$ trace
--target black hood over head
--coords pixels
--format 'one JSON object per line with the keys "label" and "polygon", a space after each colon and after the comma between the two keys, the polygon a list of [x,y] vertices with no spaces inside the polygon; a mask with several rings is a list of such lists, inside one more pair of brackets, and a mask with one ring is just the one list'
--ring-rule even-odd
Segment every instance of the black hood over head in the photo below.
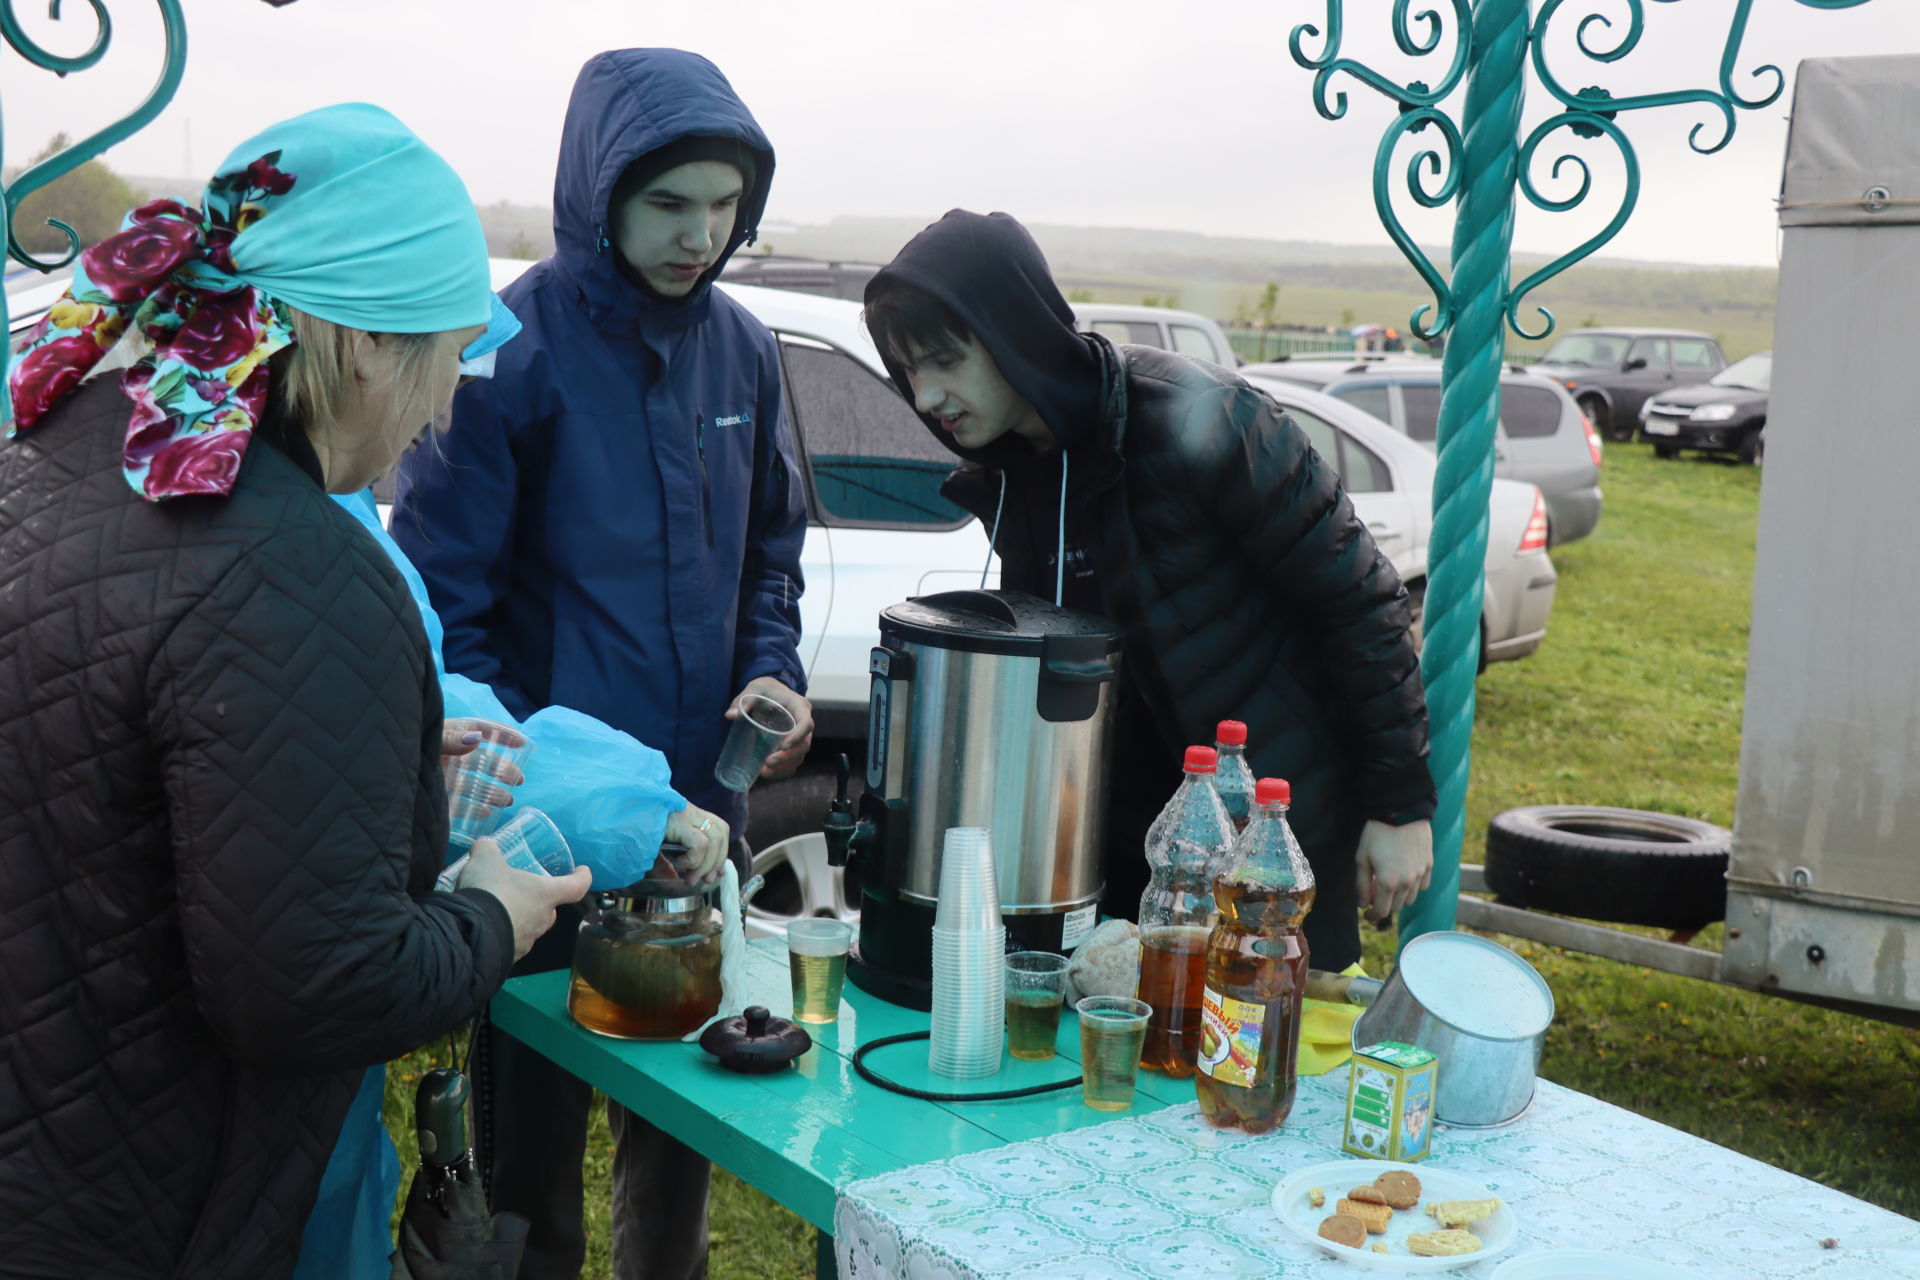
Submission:
{"label": "black hood over head", "polygon": [[[1076,331],[1072,311],[1053,280],[1045,257],[1028,231],[1010,215],[999,212],[983,215],[956,208],[918,234],[867,284],[867,299],[887,279],[922,290],[946,305],[984,346],[1012,388],[1033,405],[1062,447],[1070,449],[1090,438],[1097,425],[1102,398],[1102,364],[1093,342]],[[1028,443],[1010,433],[982,449],[962,449],[925,414],[921,419],[952,452],[971,460],[1030,453]],[[881,354],[892,377],[911,404],[913,396],[905,373],[884,350]]]}

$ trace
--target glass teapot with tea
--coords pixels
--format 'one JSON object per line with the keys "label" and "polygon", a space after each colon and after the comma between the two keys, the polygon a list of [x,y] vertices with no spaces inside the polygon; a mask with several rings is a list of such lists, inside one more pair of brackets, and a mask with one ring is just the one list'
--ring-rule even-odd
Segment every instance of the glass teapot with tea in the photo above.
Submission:
{"label": "glass teapot with tea", "polygon": [[589,893],[575,951],[568,1000],[568,1012],[581,1026],[603,1035],[633,1039],[677,1039],[699,1028],[717,1013],[721,1000],[722,917],[716,902],[718,887],[696,888],[680,875],[676,846],[664,846],[647,877],[623,889]]}

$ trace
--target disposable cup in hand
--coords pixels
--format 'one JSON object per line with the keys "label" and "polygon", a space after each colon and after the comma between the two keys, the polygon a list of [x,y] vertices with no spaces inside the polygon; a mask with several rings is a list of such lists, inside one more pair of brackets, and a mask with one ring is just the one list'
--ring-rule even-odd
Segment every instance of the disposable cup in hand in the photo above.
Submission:
{"label": "disposable cup in hand", "polygon": [[1084,1102],[1091,1108],[1104,1111],[1126,1111],[1132,1106],[1139,1063],[1151,1007],[1140,1000],[1111,996],[1089,996],[1076,1003],[1080,1028]]}
{"label": "disposable cup in hand", "polygon": [[522,762],[533,752],[535,745],[523,732],[509,725],[486,720],[468,719],[462,722],[468,731],[479,732],[481,740],[466,754],[446,757],[444,762],[447,769],[460,769],[501,778],[512,778]]}
{"label": "disposable cup in hand", "polygon": [[490,832],[499,820],[499,811],[512,804],[511,787],[521,779],[520,763],[532,752],[534,745],[524,734],[508,725],[482,720],[466,720],[469,729],[481,733],[481,742],[465,755],[444,757],[442,771],[449,804],[449,844],[462,850],[470,846],[473,839]]}
{"label": "disposable cup in hand", "polygon": [[510,867],[539,874],[561,876],[571,873],[576,864],[567,841],[551,818],[538,808],[524,808],[490,835]]}
{"label": "disposable cup in hand", "polygon": [[847,960],[853,937],[852,924],[838,920],[820,918],[796,920],[788,925],[787,936],[794,1017],[798,1021],[817,1024],[831,1023],[837,1020]]}
{"label": "disposable cup in hand", "polygon": [[1053,1058],[1063,1003],[1068,959],[1064,956],[1050,952],[1015,952],[1005,958],[1005,1010],[1008,1052],[1016,1059],[1039,1061]]}
{"label": "disposable cup in hand", "polygon": [[768,757],[798,725],[792,714],[774,699],[758,694],[746,694],[736,704],[739,714],[732,722],[715,770],[715,778],[723,787],[738,792],[748,791],[762,771]]}

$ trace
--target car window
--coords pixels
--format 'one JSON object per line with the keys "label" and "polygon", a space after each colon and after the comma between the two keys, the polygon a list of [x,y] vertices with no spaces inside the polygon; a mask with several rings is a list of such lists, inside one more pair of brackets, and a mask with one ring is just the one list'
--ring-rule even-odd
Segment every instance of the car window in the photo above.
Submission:
{"label": "car window", "polygon": [[1672,343],[1672,359],[1675,370],[1712,370],[1718,365],[1712,344],[1703,340],[1691,339],[1675,339]]}
{"label": "car window", "polygon": [[1639,339],[1634,342],[1627,355],[1627,360],[1642,359],[1646,360],[1646,372],[1665,372],[1669,365],[1669,342],[1665,339]]}
{"label": "car window", "polygon": [[1441,388],[1436,384],[1402,384],[1401,389],[1402,405],[1405,420],[1403,426],[1405,434],[1411,439],[1431,445],[1437,438],[1437,425],[1441,403]]}
{"label": "car window", "polygon": [[1544,387],[1502,385],[1500,423],[1510,438],[1531,438],[1550,437],[1557,433],[1562,419],[1563,404],[1559,397]]}
{"label": "car window", "polygon": [[1390,402],[1390,390],[1387,385],[1354,385],[1334,390],[1332,394],[1384,422],[1392,423],[1392,413]]}
{"label": "car window", "polygon": [[1218,360],[1218,354],[1210,337],[1205,331],[1190,325],[1174,324],[1170,326],[1173,340],[1173,349],[1179,353],[1210,361]]}
{"label": "car window", "polygon": [[1286,411],[1307,436],[1316,451],[1336,469],[1348,493],[1388,492],[1392,490],[1391,475],[1383,460],[1375,453],[1324,419],[1297,407],[1288,407]]}
{"label": "car window", "polygon": [[1127,343],[1164,348],[1165,343],[1156,323],[1146,322],[1111,320],[1098,320],[1092,324],[1091,331],[1117,343]]}
{"label": "car window", "polygon": [[1548,364],[1594,367],[1617,367],[1624,358],[1628,343],[1626,338],[1607,334],[1573,334],[1559,340],[1541,361]]}
{"label": "car window", "polygon": [[806,455],[821,520],[828,525],[841,524],[952,528],[969,519],[963,510],[937,493],[956,461],[930,433],[894,388],[844,351],[788,337],[782,343],[787,377],[788,407]]}

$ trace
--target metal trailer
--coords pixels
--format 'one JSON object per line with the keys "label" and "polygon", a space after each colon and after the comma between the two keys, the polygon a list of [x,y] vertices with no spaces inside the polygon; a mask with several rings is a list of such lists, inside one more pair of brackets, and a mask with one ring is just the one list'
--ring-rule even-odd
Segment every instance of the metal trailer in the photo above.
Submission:
{"label": "metal trailer", "polygon": [[[1460,923],[1910,1025],[1920,1025],[1920,604],[1914,513],[1920,505],[1920,445],[1905,362],[1920,348],[1920,312],[1912,299],[1920,274],[1920,55],[1806,60],[1799,66],[1780,202],[1782,249],[1766,464],[1762,484],[1743,735],[1723,953],[1461,896]],[[1463,868],[1463,890],[1483,890],[1477,868]]]}

